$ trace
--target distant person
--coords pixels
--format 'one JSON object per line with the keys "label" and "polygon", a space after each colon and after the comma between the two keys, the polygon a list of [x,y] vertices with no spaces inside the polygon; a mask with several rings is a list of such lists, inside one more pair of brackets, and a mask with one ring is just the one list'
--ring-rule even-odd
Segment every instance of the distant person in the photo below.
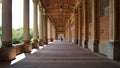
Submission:
{"label": "distant person", "polygon": [[61,41],[63,41],[63,38],[61,36]]}

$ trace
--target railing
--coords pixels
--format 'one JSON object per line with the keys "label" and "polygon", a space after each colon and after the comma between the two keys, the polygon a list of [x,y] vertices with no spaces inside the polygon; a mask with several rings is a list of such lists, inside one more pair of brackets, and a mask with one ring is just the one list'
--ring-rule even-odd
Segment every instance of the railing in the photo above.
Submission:
{"label": "railing", "polygon": [[15,44],[14,46],[16,50],[16,55],[18,55],[22,53],[24,53],[24,45],[22,44]]}
{"label": "railing", "polygon": [[[15,56],[26,52],[32,52],[30,51],[34,48],[39,48],[39,46],[43,43],[41,42],[29,42],[31,43],[23,44],[11,44],[14,46],[9,48],[9,47],[4,48],[6,47],[4,47],[0,48],[0,61],[3,61],[6,60],[4,61],[8,60],[6,61],[11,60],[15,59]],[[27,44],[28,44],[28,45],[27,46]],[[29,44],[30,44],[30,45],[29,46]],[[7,57],[7,58],[6,59],[6,57]]]}

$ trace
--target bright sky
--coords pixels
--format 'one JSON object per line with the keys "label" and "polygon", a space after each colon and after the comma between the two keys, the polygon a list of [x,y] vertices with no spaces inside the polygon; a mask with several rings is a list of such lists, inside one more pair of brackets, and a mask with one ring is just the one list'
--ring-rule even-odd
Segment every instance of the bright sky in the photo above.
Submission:
{"label": "bright sky", "polygon": [[[12,27],[17,29],[18,28],[23,27],[23,0],[12,0],[13,4],[12,2],[13,6],[12,4],[12,10],[13,14],[12,12],[13,16],[12,14],[13,19],[12,17],[12,23],[13,23]],[[33,26],[33,4],[32,0],[30,0],[30,28],[34,27]],[[0,6],[0,25],[1,27],[2,19],[2,9],[1,11],[2,8]]]}

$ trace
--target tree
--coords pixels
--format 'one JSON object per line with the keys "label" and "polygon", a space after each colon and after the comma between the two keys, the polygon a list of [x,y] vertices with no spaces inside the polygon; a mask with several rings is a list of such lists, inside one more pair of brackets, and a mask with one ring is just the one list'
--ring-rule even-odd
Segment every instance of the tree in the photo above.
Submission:
{"label": "tree", "polygon": [[[17,28],[19,29],[15,29],[11,30],[13,31],[13,40],[12,38],[13,44],[16,44],[24,42],[23,41],[23,28]],[[32,39],[33,33],[32,35],[33,31],[32,28],[31,30],[30,28],[30,39]]]}
{"label": "tree", "polygon": [[13,28],[12,33],[13,39],[12,37],[13,44],[16,44],[24,42],[23,41],[23,28],[17,28],[19,29],[14,29]]}
{"label": "tree", "polygon": [[2,0],[0,0],[0,5],[2,2]]}
{"label": "tree", "polygon": [[[20,28],[16,29],[12,29],[12,40],[13,44],[23,43],[23,28]],[[30,39],[32,39],[33,34],[33,30],[31,28],[30,30]],[[2,36],[2,27],[0,25],[0,40]]]}
{"label": "tree", "polygon": [[0,39],[2,35],[2,27],[0,25]]}

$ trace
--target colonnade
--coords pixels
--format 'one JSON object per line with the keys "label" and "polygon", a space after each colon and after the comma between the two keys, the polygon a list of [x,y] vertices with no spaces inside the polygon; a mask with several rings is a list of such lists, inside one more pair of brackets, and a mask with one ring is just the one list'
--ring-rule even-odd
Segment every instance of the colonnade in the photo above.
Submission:
{"label": "colonnade", "polygon": [[66,39],[72,41],[74,44],[82,46],[84,48],[90,49],[91,51],[103,54],[107,56],[107,57],[111,59],[118,60],[120,59],[120,46],[118,46],[120,43],[120,38],[119,33],[120,33],[119,29],[120,25],[119,22],[120,24],[119,14],[120,10],[118,6],[120,6],[118,3],[120,3],[120,1],[112,0],[78,0],[78,1],[74,9],[74,11],[71,17],[68,21],[66,27],[65,36]]}
{"label": "colonnade", "polygon": [[[119,60],[120,58],[120,45],[119,47],[120,41],[120,30],[119,32],[120,26],[120,8],[119,10],[120,3],[119,5],[120,1],[118,0],[108,0],[108,2],[109,6],[106,6],[102,11],[103,8],[101,4],[102,0],[76,0],[78,1],[70,18],[67,22],[66,26],[65,27],[65,33],[64,31],[65,39],[66,39],[73,43],[73,44],[81,46],[84,48],[90,49],[91,51],[103,54],[107,56],[109,58],[115,60]],[[30,52],[34,46],[34,48],[39,48],[39,46],[43,44],[47,44],[49,40],[52,41],[53,39],[57,39],[59,33],[56,28],[55,25],[54,26],[52,22],[48,17],[45,8],[43,8],[41,2],[38,0],[33,0],[34,8],[34,13],[33,20],[34,18],[33,25],[33,41],[31,44],[30,39],[29,20],[29,0],[24,0],[24,13],[23,20],[24,26],[23,24],[24,30],[24,44],[22,48],[23,50],[23,52]],[[17,51],[16,47],[12,45],[12,0],[2,0],[2,47],[0,50],[0,56],[2,60],[11,60],[15,58],[16,56],[16,51]],[[38,24],[38,9],[39,11],[39,20],[40,20]],[[102,2],[107,1],[105,0]],[[38,7],[39,5],[39,9]],[[103,15],[105,16],[102,16]]]}
{"label": "colonnade", "polygon": [[[38,47],[44,44],[45,44],[49,43],[46,41],[48,41],[47,36],[47,18],[48,18],[46,14],[46,10],[43,7],[40,1],[38,0],[33,0],[33,9],[34,7],[33,12],[34,12],[33,15],[34,13],[33,18],[33,40],[31,43],[30,36],[30,28],[29,23],[30,25],[29,19],[30,15],[29,14],[30,10],[29,12],[30,5],[29,7],[29,0],[23,0],[24,2],[23,10],[24,8],[23,15],[23,32],[24,30],[23,34],[24,32],[23,36],[24,42],[22,49],[23,49],[23,52],[31,52],[32,48],[40,48]],[[2,0],[2,47],[0,51],[1,51],[0,54],[1,52],[0,56],[2,60],[10,60],[15,59],[17,54],[16,51],[16,47],[12,45],[12,0]],[[38,9],[39,11],[39,23],[38,20]]]}

